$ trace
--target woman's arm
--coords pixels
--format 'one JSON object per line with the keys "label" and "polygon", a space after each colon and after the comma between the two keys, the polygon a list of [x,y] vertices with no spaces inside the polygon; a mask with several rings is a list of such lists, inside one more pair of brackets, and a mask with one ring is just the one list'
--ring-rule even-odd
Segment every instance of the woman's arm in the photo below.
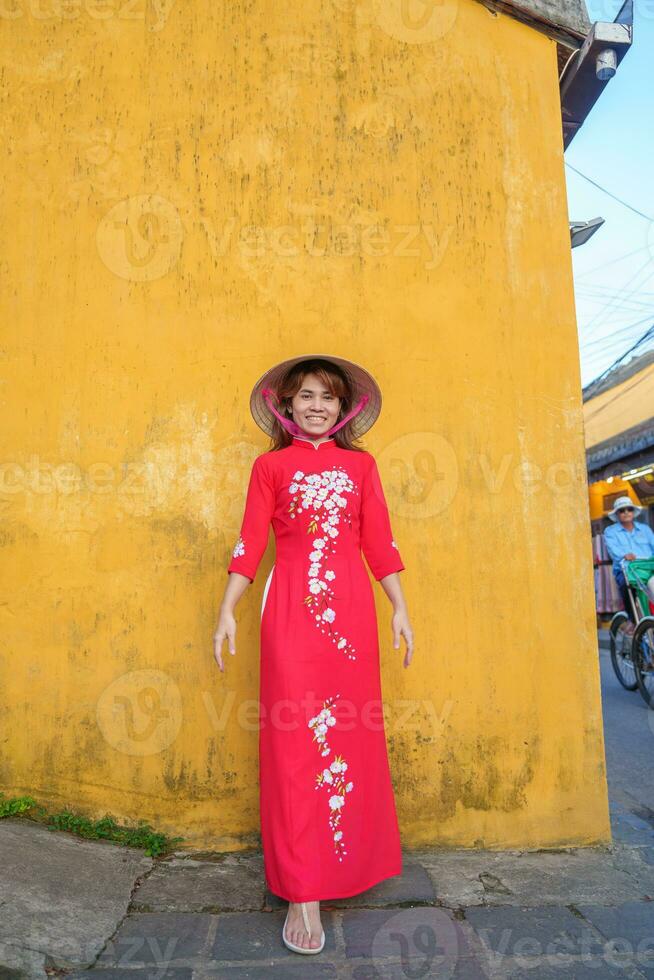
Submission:
{"label": "woman's arm", "polygon": [[235,642],[236,624],[234,612],[237,603],[251,582],[255,579],[260,562],[268,543],[270,523],[274,512],[275,500],[274,480],[266,453],[255,459],[250,476],[241,528],[228,565],[228,579],[219,611],[218,623],[214,636],[214,655],[220,670],[225,671],[222,656],[222,643],[227,638],[230,655],[235,653]]}
{"label": "woman's arm", "polygon": [[411,662],[413,653],[413,634],[409,619],[407,606],[401,585],[399,573],[395,572],[380,579],[381,584],[393,607],[393,613],[391,623],[393,638],[393,645],[396,650],[400,647],[400,635],[405,636],[406,650],[403,665],[407,668]]}
{"label": "woman's arm", "polygon": [[236,605],[247,588],[251,583],[251,579],[246,576],[236,572],[230,572],[219,611],[218,624],[214,636],[214,655],[220,669],[224,672],[224,664],[222,658],[222,646],[225,639],[227,639],[229,653],[233,655],[236,653],[235,645],[236,623],[234,612]]}
{"label": "woman's arm", "polygon": [[407,607],[400,580],[399,572],[405,569],[393,535],[388,508],[379,472],[375,459],[371,456],[370,463],[363,482],[361,509],[361,544],[364,555],[374,577],[381,584],[393,607],[392,626],[394,648],[398,649],[400,645],[400,635],[404,636],[407,648],[404,660],[405,667],[411,663],[413,651],[413,638]]}

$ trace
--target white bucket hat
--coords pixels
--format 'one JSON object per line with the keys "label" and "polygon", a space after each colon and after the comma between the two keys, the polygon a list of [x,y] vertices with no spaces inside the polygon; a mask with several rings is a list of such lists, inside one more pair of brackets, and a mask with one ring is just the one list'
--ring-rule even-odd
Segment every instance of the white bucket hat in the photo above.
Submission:
{"label": "white bucket hat", "polygon": [[633,502],[629,496],[624,495],[617,498],[612,509],[608,514],[611,520],[615,522],[618,521],[617,511],[625,507],[632,507],[635,512],[634,516],[638,516],[644,508]]}
{"label": "white bucket hat", "polygon": [[349,413],[329,430],[325,435],[331,435],[352,419],[352,431],[355,438],[359,438],[372,426],[380,414],[382,398],[379,386],[371,374],[359,365],[347,359],[331,355],[321,354],[307,354],[285,360],[268,369],[254,385],[250,399],[250,409],[256,423],[267,435],[272,436],[274,417],[278,419],[284,428],[293,435],[306,435],[292,419],[282,416],[272,402],[277,402],[277,389],[287,371],[302,361],[325,360],[340,368],[347,376],[353,391],[354,406]]}

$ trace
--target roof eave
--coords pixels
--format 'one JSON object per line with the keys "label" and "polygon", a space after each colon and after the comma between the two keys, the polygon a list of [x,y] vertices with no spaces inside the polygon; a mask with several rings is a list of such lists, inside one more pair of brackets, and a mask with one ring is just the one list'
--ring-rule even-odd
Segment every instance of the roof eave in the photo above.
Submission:
{"label": "roof eave", "polygon": [[496,13],[503,13],[545,34],[570,52],[580,48],[591,26],[584,3],[572,4],[567,5],[567,10],[561,11],[559,16],[555,18],[546,15],[537,0],[518,2],[511,0],[479,0],[486,8]]}

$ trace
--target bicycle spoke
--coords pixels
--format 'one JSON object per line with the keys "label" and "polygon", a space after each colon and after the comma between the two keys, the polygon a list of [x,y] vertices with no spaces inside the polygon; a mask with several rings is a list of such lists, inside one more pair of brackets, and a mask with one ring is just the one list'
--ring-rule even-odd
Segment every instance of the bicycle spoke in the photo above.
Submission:
{"label": "bicycle spoke", "polygon": [[629,690],[635,690],[637,686],[636,674],[633,661],[633,637],[627,631],[629,621],[625,614],[618,614],[612,621],[610,629],[610,642],[611,660],[615,674],[622,686]]}

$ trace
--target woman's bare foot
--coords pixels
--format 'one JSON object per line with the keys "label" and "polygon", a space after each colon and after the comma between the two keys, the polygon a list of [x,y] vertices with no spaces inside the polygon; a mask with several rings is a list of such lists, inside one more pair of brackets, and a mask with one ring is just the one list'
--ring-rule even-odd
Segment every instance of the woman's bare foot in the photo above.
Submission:
{"label": "woman's bare foot", "polygon": [[319,905],[318,901],[305,902],[311,933],[310,937],[307,933],[304,923],[300,903],[289,902],[288,922],[286,928],[286,936],[289,941],[303,948],[315,948],[320,947],[322,930]]}

